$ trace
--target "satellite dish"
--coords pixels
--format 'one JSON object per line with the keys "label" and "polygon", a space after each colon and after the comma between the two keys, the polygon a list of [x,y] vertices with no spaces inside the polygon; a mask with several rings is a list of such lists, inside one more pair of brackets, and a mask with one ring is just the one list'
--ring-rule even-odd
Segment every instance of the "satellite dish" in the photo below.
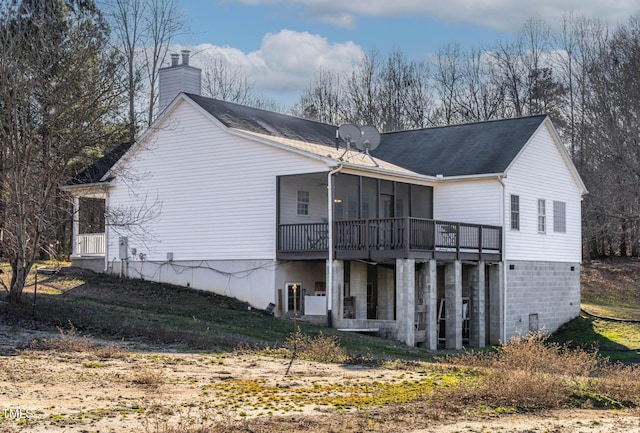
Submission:
{"label": "satellite dish", "polygon": [[348,147],[353,143],[357,146],[358,143],[362,141],[362,134],[360,128],[352,124],[343,124],[338,128],[338,133],[341,139],[346,142]]}
{"label": "satellite dish", "polygon": [[377,168],[378,164],[368,152],[377,148],[381,139],[380,134],[375,127],[368,125],[361,127],[351,124],[343,124],[338,128],[336,136],[336,150],[339,146],[339,137],[346,145],[346,149],[340,157],[340,161],[349,151],[352,144],[360,151],[365,153],[372,161]]}
{"label": "satellite dish", "polygon": [[381,136],[377,129],[373,126],[369,125],[365,125],[360,128],[362,137],[360,144],[356,143],[356,147],[360,150],[367,151],[365,152],[371,151],[377,148],[381,140]]}

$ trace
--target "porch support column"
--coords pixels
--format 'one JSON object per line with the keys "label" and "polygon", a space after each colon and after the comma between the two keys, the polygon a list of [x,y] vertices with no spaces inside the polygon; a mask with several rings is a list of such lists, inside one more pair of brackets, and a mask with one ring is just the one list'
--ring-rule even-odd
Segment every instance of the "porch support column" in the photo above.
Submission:
{"label": "porch support column", "polygon": [[398,339],[410,346],[415,346],[415,259],[396,259],[396,282],[397,304],[397,335]]}
{"label": "porch support column", "polygon": [[470,266],[469,273],[470,295],[470,346],[480,348],[485,346],[485,265],[482,260],[476,265]]}
{"label": "porch support column", "polygon": [[327,275],[329,275],[329,266],[333,266],[332,275],[333,280],[327,284],[327,290],[331,290],[332,295],[331,298],[331,304],[326,307],[331,309],[331,321],[332,327],[339,326],[338,324],[342,317],[342,310],[344,295],[343,287],[344,275],[344,262],[341,260],[333,260],[332,264],[329,260],[326,261]]}
{"label": "porch support column", "polygon": [[367,264],[361,262],[353,261],[350,264],[350,291],[351,295],[355,300],[355,319],[359,319],[363,320],[367,319]]}
{"label": "porch support column", "polygon": [[495,345],[502,343],[502,335],[504,316],[504,298],[503,293],[504,277],[504,262],[489,266],[489,298],[490,302],[489,309],[489,343]]}
{"label": "porch support column", "polygon": [[75,196],[73,198],[73,204],[72,227],[72,252],[71,257],[78,257],[78,249],[79,227],[79,197]]}
{"label": "porch support column", "polygon": [[462,265],[460,260],[457,260],[445,266],[445,292],[446,336],[445,345],[446,349],[458,350],[462,349]]}
{"label": "porch support column", "polygon": [[377,265],[375,270],[377,277],[378,288],[377,292],[378,296],[377,303],[377,319],[384,320],[394,320],[396,312],[395,304],[396,296],[396,292],[395,273],[390,269],[382,268]]}
{"label": "porch support column", "polygon": [[437,264],[436,260],[428,260],[420,269],[420,285],[419,290],[421,290],[424,298],[426,315],[426,339],[424,343],[424,347],[433,351],[437,350]]}

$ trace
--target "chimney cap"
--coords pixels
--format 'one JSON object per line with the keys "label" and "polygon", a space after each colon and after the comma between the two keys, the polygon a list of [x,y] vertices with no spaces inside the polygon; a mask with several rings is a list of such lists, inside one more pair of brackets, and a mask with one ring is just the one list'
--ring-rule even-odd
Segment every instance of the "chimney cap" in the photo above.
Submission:
{"label": "chimney cap", "polygon": [[190,50],[185,49],[181,51],[182,57],[182,64],[185,65],[189,65],[189,62]]}

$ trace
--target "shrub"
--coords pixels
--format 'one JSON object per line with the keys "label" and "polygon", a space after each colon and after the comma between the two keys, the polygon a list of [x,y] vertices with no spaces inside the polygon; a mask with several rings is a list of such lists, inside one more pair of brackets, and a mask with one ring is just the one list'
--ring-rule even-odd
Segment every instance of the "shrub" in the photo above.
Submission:
{"label": "shrub", "polygon": [[142,365],[144,366],[137,366],[134,370],[133,375],[131,380],[134,384],[152,388],[157,388],[163,383],[164,379],[163,373],[158,369]]}
{"label": "shrub", "polygon": [[297,356],[300,358],[311,361],[335,363],[341,363],[347,360],[347,353],[345,349],[341,347],[337,336],[326,336],[321,332],[315,337],[303,334],[299,330],[291,334],[288,338],[285,346]]}

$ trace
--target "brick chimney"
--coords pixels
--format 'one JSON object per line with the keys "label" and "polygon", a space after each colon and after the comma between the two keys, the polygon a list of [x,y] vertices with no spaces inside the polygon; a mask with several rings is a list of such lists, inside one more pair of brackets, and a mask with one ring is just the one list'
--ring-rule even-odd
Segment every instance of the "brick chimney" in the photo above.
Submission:
{"label": "brick chimney", "polygon": [[[173,100],[178,94],[182,92],[201,95],[201,69],[189,65],[190,50],[182,50],[181,55],[176,53],[171,54],[171,62],[170,66],[159,69],[159,111],[162,112]],[[178,62],[182,56],[182,63]]]}

